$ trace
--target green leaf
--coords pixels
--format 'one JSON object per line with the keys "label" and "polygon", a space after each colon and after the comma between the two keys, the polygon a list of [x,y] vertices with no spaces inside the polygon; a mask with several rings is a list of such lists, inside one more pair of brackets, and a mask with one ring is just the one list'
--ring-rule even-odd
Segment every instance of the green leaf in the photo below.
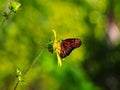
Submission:
{"label": "green leaf", "polygon": [[18,11],[21,5],[21,3],[15,2],[11,2],[10,5],[9,9],[15,13]]}

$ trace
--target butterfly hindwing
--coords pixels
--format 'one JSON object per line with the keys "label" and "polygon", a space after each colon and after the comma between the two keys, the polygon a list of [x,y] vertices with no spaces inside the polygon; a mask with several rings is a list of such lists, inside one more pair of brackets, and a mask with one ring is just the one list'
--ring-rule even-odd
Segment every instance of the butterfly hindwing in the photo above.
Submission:
{"label": "butterfly hindwing", "polygon": [[63,58],[69,55],[72,51],[74,49],[78,47],[80,47],[81,43],[82,42],[78,39],[75,38],[72,38],[68,39],[62,40],[60,53],[60,57]]}

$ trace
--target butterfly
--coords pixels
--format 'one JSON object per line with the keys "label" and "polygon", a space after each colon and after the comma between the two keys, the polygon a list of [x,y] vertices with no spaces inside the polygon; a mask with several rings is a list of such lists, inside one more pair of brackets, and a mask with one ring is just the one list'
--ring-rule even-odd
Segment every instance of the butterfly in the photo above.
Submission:
{"label": "butterfly", "polygon": [[56,32],[53,28],[52,30],[54,35],[54,40],[49,42],[47,45],[47,47],[48,51],[52,53],[55,52],[57,57],[58,62],[58,66],[62,66],[62,62],[61,58],[64,58],[69,55],[72,51],[73,50],[76,48],[80,47],[82,43],[80,39],[76,38],[70,38],[63,40],[57,40],[56,37]]}
{"label": "butterfly", "polygon": [[80,47],[82,43],[80,39],[76,38],[67,38],[69,39],[62,40],[61,44],[60,55],[61,58],[64,58],[69,55],[72,51],[73,50],[76,48]]}
{"label": "butterfly", "polygon": [[[80,39],[76,38],[69,38],[64,40],[58,41],[56,42],[61,44],[59,45],[61,46],[57,46],[59,47],[58,51],[59,49],[59,56],[62,58],[64,58],[69,55],[72,51],[73,50],[76,48],[80,47],[82,43]],[[54,49],[53,51],[53,41],[50,41],[48,45],[48,51],[52,53],[53,53]]]}

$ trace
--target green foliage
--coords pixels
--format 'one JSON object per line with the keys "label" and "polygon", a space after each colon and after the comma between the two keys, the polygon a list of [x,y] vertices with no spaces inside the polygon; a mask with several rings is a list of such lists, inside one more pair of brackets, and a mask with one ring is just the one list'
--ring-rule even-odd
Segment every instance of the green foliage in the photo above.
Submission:
{"label": "green foliage", "polygon": [[19,9],[21,5],[20,3],[16,2],[11,2],[9,8],[10,10],[16,13]]}
{"label": "green foliage", "polygon": [[23,82],[22,73],[18,67],[16,70],[16,76],[19,82]]}
{"label": "green foliage", "polygon": [[50,41],[49,42],[47,46],[48,51],[52,53],[53,53],[53,41],[52,40]]}
{"label": "green foliage", "polygon": [[21,3],[15,2],[11,2],[9,6],[10,11],[8,13],[6,12],[3,13],[4,18],[1,24],[2,27],[4,23],[8,18],[11,14],[12,12],[15,13],[18,11],[21,5]]}
{"label": "green foliage", "polygon": [[[5,0],[1,0],[0,7],[0,14],[1,12],[0,20],[1,24],[5,17],[5,21],[4,25],[2,24],[2,29],[0,26],[0,90],[11,90],[15,87],[16,83],[15,81],[25,81],[18,84],[17,90],[120,90],[120,75],[119,71],[120,67],[119,62],[120,64],[120,34],[119,36],[120,31],[118,30],[120,26],[120,11],[119,13],[120,7],[120,0],[21,0],[20,3],[14,2],[9,2]],[[56,55],[49,53],[47,49],[45,48],[49,40],[54,40],[52,29],[55,29],[57,33],[57,38],[61,40],[68,38],[77,38],[81,39],[82,43],[81,47],[73,51],[69,56],[64,59],[62,67],[58,68]],[[52,45],[53,42],[50,42],[48,46],[49,47],[49,51],[53,52]],[[30,66],[29,73],[28,71],[23,78],[24,70]],[[110,30],[117,30],[111,34]],[[115,35],[115,39],[112,38],[111,35]],[[16,80],[15,74],[18,78]],[[34,59],[36,62],[33,63]],[[16,68],[17,66],[21,69]],[[20,6],[22,8],[19,10]],[[12,13],[8,13],[11,11]],[[16,73],[14,72],[16,69]]]}

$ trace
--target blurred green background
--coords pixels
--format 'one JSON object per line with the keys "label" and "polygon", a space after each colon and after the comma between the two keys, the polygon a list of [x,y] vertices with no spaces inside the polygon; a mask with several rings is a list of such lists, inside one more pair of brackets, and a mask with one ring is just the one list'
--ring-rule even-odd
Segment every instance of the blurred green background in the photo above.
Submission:
{"label": "blurred green background", "polygon": [[[18,0],[22,4],[20,10],[16,13],[12,13],[8,19],[4,23],[0,28],[0,90],[13,90],[17,80],[15,71],[18,66],[23,72],[41,52],[41,55],[38,60],[30,69],[28,73],[24,76],[24,82],[19,83],[17,90],[120,90],[120,29],[119,31],[120,25],[120,0]],[[47,49],[43,47],[48,43],[50,39],[54,39],[52,29],[56,29],[57,37],[58,39],[75,38],[81,38],[82,44],[80,48],[74,50],[69,56],[65,58],[62,67],[58,68],[57,65],[57,59],[55,54],[49,53]],[[2,16],[4,12],[9,12],[9,7],[11,0],[0,0],[0,24],[5,17]]]}

